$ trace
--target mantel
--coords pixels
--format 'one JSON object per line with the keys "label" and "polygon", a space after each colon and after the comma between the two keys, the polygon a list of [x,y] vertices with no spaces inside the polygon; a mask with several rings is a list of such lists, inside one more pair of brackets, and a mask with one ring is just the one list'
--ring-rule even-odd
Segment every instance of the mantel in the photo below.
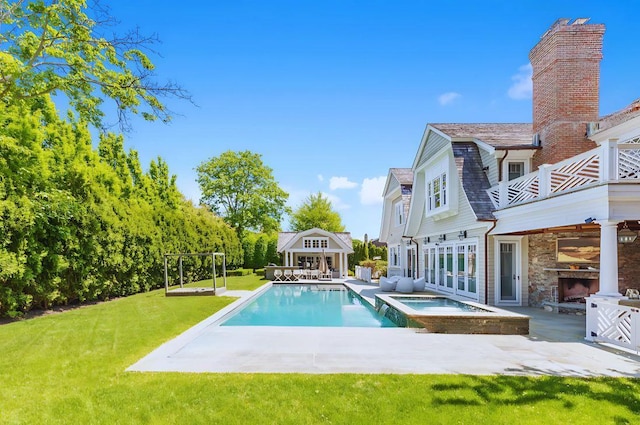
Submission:
{"label": "mantel", "polygon": [[600,270],[595,268],[591,269],[580,269],[560,268],[544,268],[542,269],[546,271],[567,272],[571,272],[586,273],[584,272],[591,273],[599,273]]}

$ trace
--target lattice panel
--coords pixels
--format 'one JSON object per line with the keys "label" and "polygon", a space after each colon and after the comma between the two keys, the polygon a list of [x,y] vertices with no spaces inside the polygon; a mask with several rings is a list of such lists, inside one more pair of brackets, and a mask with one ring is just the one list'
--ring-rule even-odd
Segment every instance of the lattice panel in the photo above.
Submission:
{"label": "lattice panel", "polygon": [[640,136],[637,136],[637,137],[626,140],[618,143],[619,144],[640,144]]}
{"label": "lattice panel", "polygon": [[524,176],[509,183],[507,188],[508,194],[507,192],[508,205],[512,205],[536,198],[539,196],[539,179],[537,173],[532,175]]}
{"label": "lattice panel", "polygon": [[627,179],[640,179],[640,149],[620,149],[618,152],[618,177],[620,180]]}
{"label": "lattice panel", "polygon": [[604,304],[598,304],[598,337],[601,341],[608,342],[627,347],[634,348],[633,325],[638,326],[638,313],[634,313],[630,310],[620,306],[613,305],[609,306]]}
{"label": "lattice panel", "polygon": [[550,188],[552,194],[595,183],[600,182],[600,158],[598,153],[585,157],[580,157],[575,161],[550,171]]}
{"label": "lattice panel", "polygon": [[496,209],[500,207],[499,202],[500,195],[500,191],[499,186],[495,186],[487,190],[487,192],[493,204]]}

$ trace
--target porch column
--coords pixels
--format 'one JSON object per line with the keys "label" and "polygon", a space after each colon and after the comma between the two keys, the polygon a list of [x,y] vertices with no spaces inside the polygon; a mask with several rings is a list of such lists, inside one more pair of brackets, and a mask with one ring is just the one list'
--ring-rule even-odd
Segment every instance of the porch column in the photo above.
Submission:
{"label": "porch column", "polygon": [[344,268],[343,275],[346,279],[348,276],[348,255],[346,252],[342,254],[344,258]]}
{"label": "porch column", "polygon": [[614,221],[599,221],[600,227],[600,263],[599,290],[595,295],[603,297],[621,297],[618,288],[618,251],[617,228],[618,222]]}

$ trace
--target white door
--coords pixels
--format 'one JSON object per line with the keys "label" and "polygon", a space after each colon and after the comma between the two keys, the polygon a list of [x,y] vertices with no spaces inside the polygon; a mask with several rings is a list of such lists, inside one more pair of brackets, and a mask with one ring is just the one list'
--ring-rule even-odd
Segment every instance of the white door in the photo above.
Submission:
{"label": "white door", "polygon": [[521,277],[520,240],[498,240],[496,244],[496,277],[495,281],[496,299],[496,304],[504,304],[519,305],[521,301]]}

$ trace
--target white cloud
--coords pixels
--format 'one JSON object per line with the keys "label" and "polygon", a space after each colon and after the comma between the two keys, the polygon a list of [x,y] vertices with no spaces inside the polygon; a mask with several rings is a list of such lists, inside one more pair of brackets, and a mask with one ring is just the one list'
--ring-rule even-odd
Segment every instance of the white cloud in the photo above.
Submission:
{"label": "white cloud", "polygon": [[346,177],[331,177],[330,180],[329,186],[331,190],[342,189],[351,189],[356,187],[359,185],[355,182],[349,181],[350,180]]}
{"label": "white cloud", "polygon": [[351,208],[351,205],[347,204],[344,202],[338,197],[332,194],[321,192],[323,198],[327,198],[331,203],[334,210],[338,211],[347,210]]}
{"label": "white cloud", "polygon": [[511,77],[513,83],[508,90],[507,94],[511,99],[518,100],[531,99],[532,95],[532,68],[531,63],[520,67],[519,66],[518,73]]}
{"label": "white cloud", "polygon": [[438,102],[443,106],[449,105],[457,99],[461,97],[461,94],[460,94],[456,92],[446,92],[448,93],[441,94],[438,98]]}
{"label": "white cloud", "polygon": [[360,200],[363,205],[368,205],[381,204],[383,199],[383,192],[386,181],[387,176],[378,176],[380,177],[366,178],[363,180],[361,189],[360,194]]}
{"label": "white cloud", "polygon": [[317,177],[317,179],[321,182],[325,181],[324,180],[324,178],[322,174],[318,174]]}

